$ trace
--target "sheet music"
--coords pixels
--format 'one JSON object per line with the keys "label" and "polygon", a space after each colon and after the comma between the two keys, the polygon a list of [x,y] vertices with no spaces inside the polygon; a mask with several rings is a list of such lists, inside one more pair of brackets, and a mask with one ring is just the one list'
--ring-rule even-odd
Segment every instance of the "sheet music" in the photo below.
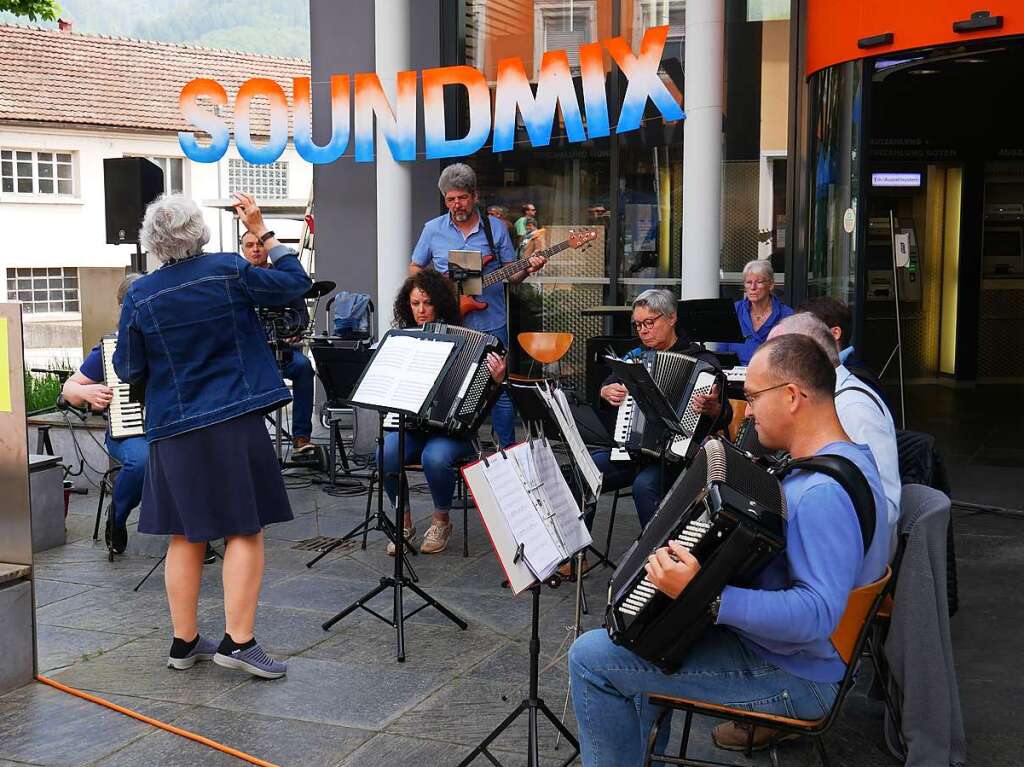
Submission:
{"label": "sheet music", "polygon": [[386,407],[390,410],[419,414],[454,348],[455,343],[403,335],[394,335],[385,337],[351,399],[353,403],[366,406]]}
{"label": "sheet music", "polygon": [[563,554],[569,557],[592,543],[592,539],[585,525],[580,518],[580,508],[557,462],[549,444],[545,441],[533,441],[530,454],[549,507],[553,513],[552,519],[565,550]]}
{"label": "sheet music", "polygon": [[508,522],[517,546],[523,545],[525,559],[530,569],[541,581],[552,574],[563,559],[544,521],[544,509],[538,509],[536,501],[527,490],[522,477],[516,467],[515,458],[506,458],[500,453],[489,459],[484,470],[484,476],[503,514]]}
{"label": "sheet music", "polygon": [[557,422],[571,454],[573,462],[580,472],[592,499],[598,499],[603,478],[602,473],[596,465],[580,434],[564,392],[559,387],[552,390],[540,385],[539,389],[542,399]]}

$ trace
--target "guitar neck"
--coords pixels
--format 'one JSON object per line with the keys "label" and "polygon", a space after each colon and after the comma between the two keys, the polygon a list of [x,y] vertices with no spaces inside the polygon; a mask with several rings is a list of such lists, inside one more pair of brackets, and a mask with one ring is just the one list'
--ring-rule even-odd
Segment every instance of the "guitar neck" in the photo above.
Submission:
{"label": "guitar neck", "polygon": [[530,257],[519,259],[495,271],[483,276],[482,283],[484,288],[497,283],[507,281],[512,277],[529,268],[529,259],[535,256],[548,258],[570,247],[570,241],[566,240],[544,250],[533,253]]}

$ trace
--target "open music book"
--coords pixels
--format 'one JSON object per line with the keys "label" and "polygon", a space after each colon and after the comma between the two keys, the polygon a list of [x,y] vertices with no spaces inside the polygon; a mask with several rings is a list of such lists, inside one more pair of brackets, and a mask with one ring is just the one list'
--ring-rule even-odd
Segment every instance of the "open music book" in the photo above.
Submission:
{"label": "open music book", "polygon": [[408,334],[403,331],[390,331],[382,340],[364,372],[350,400],[353,404],[376,409],[419,415],[430,400],[456,348],[456,342],[452,340],[440,340],[423,333]]}
{"label": "open music book", "polygon": [[570,406],[564,392],[560,387],[546,385],[537,385],[541,398],[560,428],[563,441],[569,450],[572,461],[589,494],[588,501],[596,501],[600,496],[603,474],[595,463],[579,431]]}
{"label": "open music book", "polygon": [[559,565],[590,544],[592,539],[581,517],[580,509],[562,474],[547,440],[535,439],[506,449],[465,467],[462,471],[514,594],[518,594],[536,582],[550,577]]}

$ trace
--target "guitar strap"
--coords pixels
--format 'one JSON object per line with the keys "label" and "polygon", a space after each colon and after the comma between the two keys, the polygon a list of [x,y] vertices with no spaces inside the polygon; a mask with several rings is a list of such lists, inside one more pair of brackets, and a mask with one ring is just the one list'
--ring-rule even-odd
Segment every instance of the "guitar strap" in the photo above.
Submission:
{"label": "guitar strap", "polygon": [[478,208],[478,212],[481,222],[481,227],[483,230],[495,264],[500,268],[501,264],[499,255],[496,250],[488,214],[484,209]]}

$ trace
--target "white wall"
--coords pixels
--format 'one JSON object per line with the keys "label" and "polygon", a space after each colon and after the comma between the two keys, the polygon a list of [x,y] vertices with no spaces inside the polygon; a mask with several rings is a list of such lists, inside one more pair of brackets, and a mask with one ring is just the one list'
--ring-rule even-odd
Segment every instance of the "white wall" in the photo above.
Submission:
{"label": "white wall", "polygon": [[[0,126],[0,147],[7,149],[29,149],[73,152],[76,197],[70,199],[45,196],[28,200],[24,195],[0,194],[0,228],[5,234],[5,245],[0,250],[0,300],[6,299],[6,269],[10,267],[50,267],[63,266],[96,267],[128,266],[135,246],[106,245],[103,176],[103,158],[131,155],[183,157],[176,134],[152,134],[105,132],[67,128],[31,128]],[[184,193],[199,201],[228,197],[228,158],[239,156],[233,142],[224,158],[216,164],[201,164],[185,160],[183,178]],[[298,156],[290,144],[281,159],[289,162],[289,197],[304,200],[308,197],[312,182],[312,167]],[[207,250],[235,250],[233,215],[210,209],[203,209],[212,234]],[[300,222],[270,221],[271,226],[283,237],[298,237],[302,231]]]}

